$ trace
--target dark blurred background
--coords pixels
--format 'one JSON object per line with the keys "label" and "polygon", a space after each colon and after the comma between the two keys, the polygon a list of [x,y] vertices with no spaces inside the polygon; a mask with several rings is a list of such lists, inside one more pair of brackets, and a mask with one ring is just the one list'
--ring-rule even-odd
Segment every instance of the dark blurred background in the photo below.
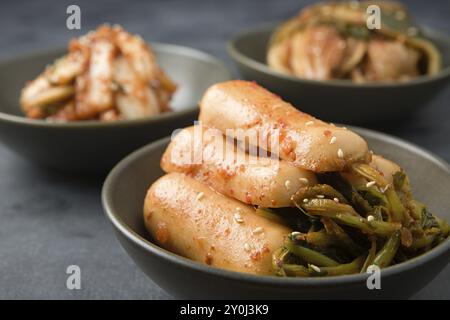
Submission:
{"label": "dark blurred background", "polygon": [[[227,41],[235,34],[243,29],[268,23],[281,21],[292,16],[304,6],[318,1],[284,0],[271,1],[251,0],[229,0],[225,1],[213,0],[140,0],[122,1],[118,0],[82,1],[53,1],[49,0],[31,1],[0,1],[0,58],[42,49],[57,47],[65,47],[69,39],[96,28],[99,24],[107,22],[120,24],[133,33],[137,33],[147,40],[172,43],[189,46],[203,50],[225,60],[230,68],[234,69],[225,47]],[[429,149],[450,162],[450,143],[442,137],[450,137],[450,127],[444,119],[450,117],[450,111],[447,107],[450,100],[450,92],[448,88],[432,103],[405,120],[406,124],[400,122],[372,125],[373,128],[397,135]],[[450,35],[450,1],[446,0],[425,1],[421,0],[403,0],[419,24],[431,27]],[[71,31],[66,28],[66,7],[71,4],[76,4],[81,7],[82,25],[81,31]]]}
{"label": "dark blurred background", "polygon": [[[133,0],[126,1],[114,0],[53,1],[49,0],[29,1],[4,1],[0,1],[0,56],[12,55],[39,48],[44,49],[57,46],[65,46],[69,38],[86,32],[105,22],[117,23],[134,33],[139,33],[146,39],[152,41],[170,42],[193,47],[203,50],[229,61],[225,48],[225,43],[231,36],[245,28],[254,27],[255,25],[281,21],[292,16],[302,7],[318,1],[290,0],[274,0],[270,1],[250,0]],[[450,34],[450,2],[446,0],[409,0],[404,1],[418,22]],[[69,4],[78,4],[82,11],[82,28],[80,32],[66,30],[66,9]]]}
{"label": "dark blurred background", "polygon": [[[99,199],[101,180],[63,176],[37,168],[19,158],[0,146],[0,234],[0,298],[145,298],[170,298],[167,294],[151,283],[135,266],[120,247],[103,215]],[[172,43],[193,47],[210,53],[224,60],[232,68],[231,62],[225,50],[226,41],[233,35],[243,29],[257,25],[280,21],[292,16],[302,7],[315,1],[283,0],[270,1],[254,0],[219,0],[99,1],[52,1],[48,0],[32,1],[0,1],[0,59],[51,47],[64,47],[70,38],[83,34],[105,22],[121,24],[132,33],[138,33],[148,40]],[[377,129],[397,135],[430,150],[450,162],[450,87],[427,106],[402,122],[377,125]],[[450,0],[414,1],[405,1],[418,22],[450,34]],[[450,267],[414,298],[441,298],[450,299]],[[65,268],[70,264],[79,264],[82,269],[82,291],[70,291],[65,288]],[[78,4],[81,8],[82,31],[69,31],[66,27],[66,9],[69,4]]]}

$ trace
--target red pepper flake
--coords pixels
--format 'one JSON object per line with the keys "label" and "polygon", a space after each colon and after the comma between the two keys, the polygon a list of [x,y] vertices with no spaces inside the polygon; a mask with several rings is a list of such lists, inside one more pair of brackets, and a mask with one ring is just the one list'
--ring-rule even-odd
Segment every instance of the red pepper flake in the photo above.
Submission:
{"label": "red pepper flake", "polygon": [[246,192],[245,195],[246,204],[247,202],[248,204],[252,203],[252,197],[250,193],[248,192]]}
{"label": "red pepper flake", "polygon": [[219,168],[218,175],[225,179],[231,178],[232,177],[236,175],[236,172],[234,170],[230,170],[229,167],[225,169],[221,168],[220,170]]}
{"label": "red pepper flake", "polygon": [[333,133],[329,130],[326,130],[323,132],[324,136],[328,137]]}
{"label": "red pepper flake", "polygon": [[222,168],[218,170],[218,175],[221,177],[226,177],[227,175],[227,173],[225,169]]}
{"label": "red pepper flake", "polygon": [[277,127],[280,128],[285,128],[286,126],[286,124],[284,120],[283,119],[279,119],[278,122],[278,123]]}
{"label": "red pepper flake", "polygon": [[207,265],[211,265],[213,260],[213,255],[212,257],[211,253],[207,253],[206,257],[205,258],[205,262]]}
{"label": "red pepper flake", "polygon": [[261,259],[261,253],[260,251],[257,251],[253,252],[250,256],[250,257],[253,261],[257,261],[257,260]]}
{"label": "red pepper flake", "polygon": [[163,244],[167,242],[169,238],[169,234],[166,223],[162,222],[159,222],[157,225],[156,235],[156,239],[161,243]]}
{"label": "red pepper flake", "polygon": [[[294,151],[296,146],[296,142],[289,138],[285,138],[281,143],[281,149],[284,154],[289,156],[290,160],[294,160],[295,159],[295,153]],[[294,159],[291,158],[293,158],[294,156]]]}

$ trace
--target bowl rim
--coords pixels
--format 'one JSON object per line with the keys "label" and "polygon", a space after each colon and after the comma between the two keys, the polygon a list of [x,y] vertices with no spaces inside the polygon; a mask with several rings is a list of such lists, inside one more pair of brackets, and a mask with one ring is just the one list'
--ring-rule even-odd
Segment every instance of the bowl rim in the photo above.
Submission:
{"label": "bowl rim", "polygon": [[[271,68],[267,64],[258,61],[241,52],[236,46],[236,42],[250,35],[272,32],[279,23],[265,23],[265,24],[247,29],[236,34],[227,41],[227,51],[235,63],[242,64],[248,67],[264,74],[268,76],[281,78],[281,79],[299,84],[319,85],[342,88],[342,87],[351,88],[392,88],[418,85],[439,80],[450,76],[450,65],[444,68],[434,75],[421,75],[407,81],[401,82],[379,82],[355,83],[350,80],[342,79],[335,79],[324,81],[320,80],[306,79],[282,73]],[[450,46],[450,37],[443,33],[427,26],[421,26],[423,32],[426,38],[430,35],[433,35],[445,42]]]}
{"label": "bowl rim", "polygon": [[[156,124],[167,119],[178,117],[183,117],[198,110],[198,105],[196,104],[179,111],[171,111],[144,118],[106,122],[95,120],[91,120],[68,122],[53,122],[42,119],[32,119],[22,116],[10,114],[0,111],[0,121],[5,121],[17,124],[35,127],[57,128],[66,129],[80,128],[115,127],[126,127],[143,124]],[[231,71],[222,60],[206,52],[190,47],[167,43],[157,42],[148,42],[155,51],[172,52],[213,64],[220,68],[225,78],[229,80],[233,79],[233,75]],[[38,50],[25,54],[11,57],[7,57],[0,60],[0,67],[6,64],[17,63],[22,60],[43,57],[48,55],[62,53],[66,52],[66,47],[55,47],[50,49]]]}
{"label": "bowl rim", "polygon": [[[168,144],[170,137],[166,137],[153,142],[135,151],[119,162],[108,175],[103,184],[101,196],[104,213],[117,231],[129,241],[142,249],[147,253],[182,267],[192,269],[197,272],[204,272],[211,276],[215,276],[230,280],[236,280],[254,284],[264,284],[272,286],[302,286],[309,287],[326,285],[331,286],[345,284],[356,284],[367,280],[368,274],[356,274],[318,278],[285,278],[273,276],[263,276],[243,273],[211,267],[173,253],[158,246],[137,233],[127,225],[123,221],[114,211],[111,202],[111,194],[119,175],[128,165],[149,152]],[[444,160],[419,146],[385,133],[354,126],[347,126],[357,132],[369,137],[381,140],[409,150],[426,158],[450,174],[450,165]],[[404,271],[408,271],[425,264],[450,251],[450,237],[442,243],[424,254],[404,262],[381,270],[381,276],[386,278]]]}

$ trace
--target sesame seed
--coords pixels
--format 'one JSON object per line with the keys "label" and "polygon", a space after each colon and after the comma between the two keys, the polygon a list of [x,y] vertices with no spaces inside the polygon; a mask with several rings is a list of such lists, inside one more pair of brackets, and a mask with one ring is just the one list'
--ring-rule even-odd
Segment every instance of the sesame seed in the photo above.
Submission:
{"label": "sesame seed", "polygon": [[373,150],[371,150],[369,151],[372,156],[374,154]]}
{"label": "sesame seed", "polygon": [[340,147],[337,152],[338,157],[342,159],[344,158],[344,153],[342,149]]}
{"label": "sesame seed", "polygon": [[197,194],[196,199],[198,201],[200,201],[204,196],[204,194],[205,193],[201,192]]}
{"label": "sesame seed", "polygon": [[308,126],[315,124],[314,123],[314,121],[308,121],[308,123],[307,121],[305,125]]}
{"label": "sesame seed", "polygon": [[333,136],[330,141],[330,144],[334,144],[337,140],[338,139],[334,136]]}
{"label": "sesame seed", "polygon": [[335,197],[334,199],[333,197],[333,201],[336,201],[334,202],[339,203],[339,199]]}
{"label": "sesame seed", "polygon": [[305,198],[304,200],[303,198],[303,203],[308,203],[309,200]]}
{"label": "sesame seed", "polygon": [[255,235],[260,234],[265,230],[261,227],[256,227],[258,228],[256,228],[251,232]]}
{"label": "sesame seed", "polygon": [[371,182],[367,182],[366,187],[369,187],[367,188],[374,186],[376,183],[376,181],[369,181]]}
{"label": "sesame seed", "polygon": [[367,219],[369,222],[374,220],[375,219],[373,215],[369,215],[368,217],[367,215]]}
{"label": "sesame seed", "polygon": [[387,185],[383,188],[379,190],[383,193],[385,193],[389,187],[389,185]]}
{"label": "sesame seed", "polygon": [[347,130],[347,127],[342,127],[343,130]]}
{"label": "sesame seed", "polygon": [[324,195],[317,195],[316,197],[320,199],[324,199]]}
{"label": "sesame seed", "polygon": [[236,211],[239,212],[243,211],[242,210],[240,207],[236,207]]}
{"label": "sesame seed", "polygon": [[235,213],[234,216],[234,220],[238,223],[243,223],[243,220],[240,214],[239,213]]}
{"label": "sesame seed", "polygon": [[294,196],[291,196],[290,199],[292,201],[294,201]]}
{"label": "sesame seed", "polygon": [[299,181],[303,183],[308,184],[309,182],[309,180],[308,179],[303,177],[304,178],[299,178]]}
{"label": "sesame seed", "polygon": [[310,264],[310,266],[313,270],[317,272],[321,272],[321,269],[317,266],[313,264]]}
{"label": "sesame seed", "polygon": [[287,190],[289,190],[291,186],[291,181],[290,180],[286,180],[285,182],[285,186]]}
{"label": "sesame seed", "polygon": [[247,243],[245,243],[244,246],[244,250],[248,252],[251,251],[251,246]]}

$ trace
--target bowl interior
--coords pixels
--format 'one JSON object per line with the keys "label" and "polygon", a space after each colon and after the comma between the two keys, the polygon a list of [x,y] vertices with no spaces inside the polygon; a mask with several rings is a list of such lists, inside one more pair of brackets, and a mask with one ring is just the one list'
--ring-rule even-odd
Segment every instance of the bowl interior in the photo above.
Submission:
{"label": "bowl interior", "polygon": [[[239,60],[246,59],[250,59],[250,61],[240,61],[243,63],[256,63],[259,69],[265,72],[274,74],[300,81],[312,81],[310,80],[305,80],[295,77],[282,74],[269,68],[266,62],[266,55],[269,42],[272,33],[275,27],[274,25],[271,25],[244,32],[236,36],[230,43],[230,51],[233,57]],[[441,52],[443,69],[440,73],[450,73],[450,39],[444,35],[428,28],[423,29],[425,37],[433,42]],[[331,80],[326,82],[320,81],[314,81],[326,84],[331,84],[339,82],[340,84],[345,83],[352,85],[352,82],[348,80]],[[426,77],[418,77],[422,79]]]}
{"label": "bowl interior", "polygon": [[[231,79],[231,74],[223,64],[217,59],[205,53],[189,48],[174,45],[154,43],[152,47],[157,57],[158,63],[162,67],[178,86],[177,90],[172,100],[171,104],[173,111],[179,111],[197,108],[198,102],[205,90],[212,84]],[[65,49],[56,49],[46,52],[38,53],[11,59],[0,63],[0,112],[18,116],[23,116],[19,103],[20,92],[26,82],[32,80],[44,70],[45,66],[51,63],[56,59],[66,53]]]}
{"label": "bowl interior", "polygon": [[[155,142],[137,151],[119,163],[109,176],[103,190],[103,200],[110,217],[127,230],[128,236],[145,242],[157,250],[163,250],[152,243],[152,239],[145,229],[142,216],[143,200],[150,185],[163,174],[159,164],[161,156],[169,142],[169,137]],[[450,197],[446,197],[445,193],[450,187],[450,170],[448,164],[425,151],[408,143],[387,135],[363,129],[353,129],[367,140],[374,152],[382,155],[402,165],[409,175],[415,195],[418,199],[428,204],[430,209],[439,216],[450,221]],[[446,246],[450,245],[447,240]]]}

